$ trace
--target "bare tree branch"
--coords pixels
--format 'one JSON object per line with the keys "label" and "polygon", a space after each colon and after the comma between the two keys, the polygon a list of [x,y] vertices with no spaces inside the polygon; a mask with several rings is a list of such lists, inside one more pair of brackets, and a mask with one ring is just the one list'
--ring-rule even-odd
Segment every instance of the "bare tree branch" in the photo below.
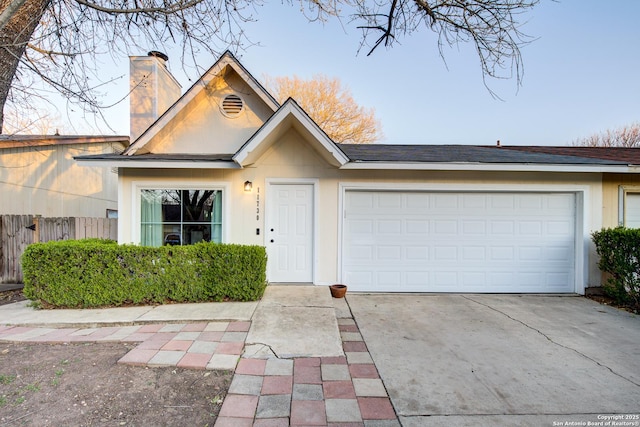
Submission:
{"label": "bare tree branch", "polygon": [[[201,72],[201,65],[197,63],[198,54],[205,51],[215,57],[226,48],[236,52],[254,44],[245,36],[244,25],[256,19],[256,10],[264,0],[0,0],[0,132],[5,105],[18,109],[27,107],[34,93],[33,82],[43,82],[67,98],[69,103],[97,115],[104,108],[98,88],[112,77],[103,75],[96,59],[109,55],[115,60],[152,49],[163,50],[170,45],[181,46],[183,52],[179,62],[185,70],[192,65]],[[383,44],[387,47],[425,27],[437,34],[437,42],[440,54],[444,59],[444,47],[469,42],[475,46],[484,78],[511,78],[514,74],[519,86],[523,71],[520,47],[530,40],[520,29],[522,15],[537,4],[539,0],[286,0],[290,4],[299,3],[301,12],[310,22],[340,19],[346,12],[363,32],[362,46],[368,46],[369,55]]]}
{"label": "bare tree branch", "polygon": [[[520,48],[530,42],[531,38],[521,31],[521,15],[534,7],[540,0],[392,0],[388,2],[372,2],[364,1],[356,3],[357,12],[352,18],[357,21],[365,21],[359,27],[363,32],[363,45],[367,43],[368,36],[378,34],[367,55],[371,55],[383,42],[388,48],[398,39],[398,35],[409,35],[425,26],[437,34],[440,53],[444,60],[443,46],[454,46],[460,43],[471,42],[476,50],[484,77],[500,79],[515,77],[518,86],[522,83],[523,71],[522,60]],[[488,86],[486,87],[495,96]]]}
{"label": "bare tree branch", "polygon": [[109,14],[156,14],[167,15],[176,13],[182,10],[188,9],[195,6],[205,0],[193,0],[185,3],[179,2],[159,7],[138,7],[139,2],[135,0],[136,7],[130,8],[120,8],[106,7],[98,4],[83,0],[74,0],[79,4],[83,5],[95,10]]}

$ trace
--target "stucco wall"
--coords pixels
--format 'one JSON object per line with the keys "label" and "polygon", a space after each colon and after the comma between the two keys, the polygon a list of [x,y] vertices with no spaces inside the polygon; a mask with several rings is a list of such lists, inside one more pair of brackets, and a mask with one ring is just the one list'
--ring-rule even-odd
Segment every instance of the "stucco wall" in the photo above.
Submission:
{"label": "stucco wall", "polygon": [[[270,109],[248,85],[235,72],[230,71],[227,75],[214,78],[195,98],[176,114],[176,116],[161,129],[156,137],[141,150],[141,152],[164,153],[218,154],[225,153],[235,153],[242,145],[268,118],[273,113]],[[220,104],[223,98],[230,94],[235,94],[241,97],[244,103],[244,111],[236,117],[230,118],[221,113]]]}
{"label": "stucco wall", "polygon": [[56,145],[9,148],[0,150],[0,214],[36,214],[48,217],[72,216],[81,217],[106,217],[106,209],[117,209],[117,176],[110,168],[98,167],[81,167],[72,158],[76,156],[113,152],[114,148],[123,149],[119,144],[101,143],[86,144]]}
{"label": "stucco wall", "polygon": [[[342,193],[347,186],[361,186],[371,189],[379,188],[450,191],[498,190],[521,191],[561,191],[576,192],[584,196],[584,212],[578,207],[582,248],[585,261],[582,266],[585,285],[596,285],[599,277],[589,233],[601,228],[603,222],[602,177],[598,174],[524,172],[519,173],[464,171],[465,172],[378,170],[339,170],[327,164],[294,130],[290,131],[272,146],[254,165],[240,170],[234,169],[204,170],[121,170],[121,179],[119,241],[137,243],[134,238],[139,223],[128,219],[138,217],[140,212],[135,212],[135,185],[152,185],[167,186],[178,183],[182,185],[223,185],[227,191],[225,198],[227,212],[224,238],[226,242],[266,245],[266,229],[270,226],[265,221],[265,200],[269,200],[269,182],[292,182],[305,179],[317,181],[316,225],[317,229],[315,283],[327,284],[339,281],[340,214]],[[243,191],[243,184],[247,179],[253,183],[253,190],[250,194]],[[596,278],[596,283],[591,283],[589,278]],[[256,235],[256,229],[260,229],[260,235]]]}

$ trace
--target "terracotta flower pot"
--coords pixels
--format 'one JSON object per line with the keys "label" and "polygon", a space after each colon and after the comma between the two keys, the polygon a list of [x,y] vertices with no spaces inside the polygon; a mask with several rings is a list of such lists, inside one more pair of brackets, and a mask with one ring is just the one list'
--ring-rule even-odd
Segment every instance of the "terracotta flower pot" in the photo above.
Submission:
{"label": "terracotta flower pot", "polygon": [[330,286],[330,288],[331,294],[333,298],[343,298],[345,295],[347,290],[347,286],[342,284],[335,284]]}

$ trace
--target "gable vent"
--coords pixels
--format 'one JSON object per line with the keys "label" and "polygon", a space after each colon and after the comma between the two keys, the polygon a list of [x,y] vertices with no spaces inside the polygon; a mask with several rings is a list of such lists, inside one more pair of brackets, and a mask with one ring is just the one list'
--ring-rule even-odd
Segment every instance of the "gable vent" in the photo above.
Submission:
{"label": "gable vent", "polygon": [[233,94],[228,95],[222,100],[221,107],[222,112],[228,117],[236,117],[242,112],[244,105],[242,98],[240,96]]}

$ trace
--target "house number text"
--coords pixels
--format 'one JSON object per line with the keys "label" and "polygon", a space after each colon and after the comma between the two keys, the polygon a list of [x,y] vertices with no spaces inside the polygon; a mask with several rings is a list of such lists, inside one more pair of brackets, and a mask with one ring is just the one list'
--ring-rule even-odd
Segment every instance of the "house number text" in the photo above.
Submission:
{"label": "house number text", "polygon": [[260,217],[259,218],[260,212],[260,199],[259,188],[258,186],[256,193],[256,220],[259,221]]}

